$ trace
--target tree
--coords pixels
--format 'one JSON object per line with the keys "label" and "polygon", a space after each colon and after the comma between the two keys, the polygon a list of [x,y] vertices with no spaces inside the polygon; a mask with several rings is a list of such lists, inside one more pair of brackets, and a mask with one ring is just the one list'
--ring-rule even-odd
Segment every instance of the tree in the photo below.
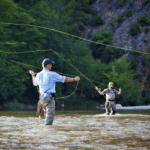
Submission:
{"label": "tree", "polygon": [[116,60],[109,65],[108,68],[110,71],[105,74],[107,78],[108,78],[107,83],[110,82],[110,81],[115,83],[115,88],[122,88],[122,94],[121,96],[117,96],[117,102],[119,102],[123,105],[127,106],[127,105],[131,106],[138,105],[141,103],[140,100],[141,96],[139,87],[138,87],[133,79],[134,75],[134,73],[132,69],[131,70],[130,62],[129,62],[124,58],[123,57],[119,63],[117,60]]}
{"label": "tree", "polygon": [[102,53],[106,47],[108,43],[109,44],[110,44],[112,40],[113,35],[111,31],[110,30],[106,28],[103,28],[101,29],[95,33],[95,34],[91,40],[96,42],[99,43],[101,44],[99,44],[91,43],[90,48],[92,49],[92,53],[93,57],[97,59],[100,58],[101,58],[102,54]]}
{"label": "tree", "polygon": [[[28,82],[29,78],[28,71],[24,70],[25,68],[20,65],[14,63],[10,60],[14,60],[16,61],[25,63],[34,65],[34,59],[37,54],[35,54],[31,53],[30,55],[24,54],[23,53],[19,55],[14,55],[10,52],[21,52],[34,50],[39,49],[42,47],[43,40],[41,39],[45,36],[38,29],[33,27],[33,28],[25,26],[18,26],[1,24],[0,32],[2,33],[0,38],[3,43],[7,43],[8,42],[13,43],[17,43],[16,45],[2,44],[0,45],[1,53],[0,62],[2,63],[0,64],[1,70],[1,92],[0,97],[2,97],[2,99],[1,104],[5,101],[11,101],[15,99],[20,100],[18,101],[23,101],[23,98],[21,98],[25,92],[26,88],[27,90]],[[24,24],[34,24],[35,20],[28,14],[19,10],[18,6],[10,0],[6,0],[6,1],[2,0],[0,3],[0,6],[4,12],[3,11],[0,15],[0,18],[1,22],[26,23]],[[27,43],[25,44],[21,44],[22,42]],[[4,18],[3,14],[4,13],[5,17]]]}

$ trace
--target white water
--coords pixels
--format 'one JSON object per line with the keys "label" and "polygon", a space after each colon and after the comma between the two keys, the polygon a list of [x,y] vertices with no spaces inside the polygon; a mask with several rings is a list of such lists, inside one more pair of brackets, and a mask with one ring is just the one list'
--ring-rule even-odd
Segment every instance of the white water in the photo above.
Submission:
{"label": "white water", "polygon": [[54,123],[52,126],[43,126],[44,119],[41,120],[41,124],[38,124],[38,118],[36,117],[21,118],[1,116],[0,119],[0,149],[30,149],[51,150],[56,149],[60,150],[89,149],[96,150],[94,149],[111,150],[115,149],[120,150],[129,149],[146,150],[150,149],[150,115],[137,115],[131,114],[125,115],[117,114],[114,116],[107,116],[104,114],[99,115],[77,115],[73,116],[59,115],[55,116]]}

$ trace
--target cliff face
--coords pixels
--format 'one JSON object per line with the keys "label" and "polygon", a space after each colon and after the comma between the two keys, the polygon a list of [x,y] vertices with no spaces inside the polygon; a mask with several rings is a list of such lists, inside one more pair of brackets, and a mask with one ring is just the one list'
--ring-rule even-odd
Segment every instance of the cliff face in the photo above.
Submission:
{"label": "cliff face", "polygon": [[[144,51],[150,48],[150,31],[147,33],[144,32],[144,29],[149,26],[147,26],[141,27],[141,33],[140,33],[136,36],[131,36],[129,33],[129,28],[130,24],[137,21],[139,17],[139,16],[143,15],[147,17],[150,17],[150,3],[146,5],[143,6],[143,2],[145,2],[145,0],[132,0],[128,1],[121,7],[119,6],[118,1],[119,0],[98,0],[93,4],[93,8],[94,8],[98,11],[98,15],[100,15],[104,21],[104,25],[99,26],[95,27],[89,26],[85,29],[84,33],[84,37],[87,38],[89,38],[89,36],[92,32],[92,36],[98,30],[99,30],[102,28],[107,28],[113,31],[114,34],[112,42],[112,45],[118,46],[127,49],[136,49],[140,51]],[[125,19],[122,23],[118,23],[117,20],[118,17],[126,11],[126,10],[130,10],[132,12],[132,16],[130,17],[125,17]]]}
{"label": "cliff face", "polygon": [[[150,2],[147,0],[126,0],[126,1],[122,6],[118,3],[122,1],[120,0],[98,0],[94,3],[93,3],[92,7],[98,11],[98,16],[99,14],[102,18],[104,22],[104,24],[100,26],[93,27],[91,26],[87,26],[83,34],[84,38],[92,39],[91,38],[91,34],[93,37],[96,31],[101,29],[102,28],[107,28],[113,31],[113,39],[111,45],[118,46],[125,49],[135,49],[144,52],[150,51],[150,30],[148,32],[145,32],[145,28],[150,28],[150,24],[148,27],[148,25],[140,26],[140,30],[141,30],[137,35],[133,36],[129,33],[130,26],[132,22],[137,22],[139,17],[143,15],[150,18]],[[146,83],[146,81],[150,83],[150,79],[148,79],[149,74],[148,76],[149,69],[142,65],[142,57],[145,55],[141,55],[136,58],[137,62],[137,67],[135,71],[135,73],[137,73],[142,72],[142,76],[137,80],[138,85],[139,84],[141,91],[142,92],[144,88],[143,87]],[[125,13],[125,12],[129,11],[133,15],[124,18],[124,20],[120,23],[119,24],[117,20],[120,15]],[[125,55],[123,56],[128,58],[129,54],[131,53]],[[148,1],[145,6],[142,4],[145,2]],[[148,94],[150,90],[149,90]]]}

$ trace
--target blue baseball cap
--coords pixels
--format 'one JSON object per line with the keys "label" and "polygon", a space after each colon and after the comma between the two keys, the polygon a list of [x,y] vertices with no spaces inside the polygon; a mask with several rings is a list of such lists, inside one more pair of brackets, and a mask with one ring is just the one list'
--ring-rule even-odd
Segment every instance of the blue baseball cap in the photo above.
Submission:
{"label": "blue baseball cap", "polygon": [[49,64],[54,65],[56,63],[48,58],[47,58],[43,60],[42,65],[43,66],[45,66]]}

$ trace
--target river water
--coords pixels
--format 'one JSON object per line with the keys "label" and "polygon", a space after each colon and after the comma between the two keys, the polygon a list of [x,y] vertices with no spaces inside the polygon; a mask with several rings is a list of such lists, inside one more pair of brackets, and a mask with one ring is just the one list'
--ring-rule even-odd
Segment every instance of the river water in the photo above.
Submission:
{"label": "river water", "polygon": [[150,149],[150,115],[132,114],[120,114],[118,113],[114,116],[106,116],[105,114],[85,115],[76,114],[72,115],[66,114],[60,114],[55,116],[54,122],[52,126],[44,126],[44,118],[42,118],[40,125],[38,122],[38,117],[24,117],[4,116],[0,116],[0,149],[6,149],[10,150],[23,149],[32,150],[36,149],[45,150],[76,150],[80,149],[89,150],[124,150],[124,149],[131,150],[135,149],[138,150],[146,150]]}

